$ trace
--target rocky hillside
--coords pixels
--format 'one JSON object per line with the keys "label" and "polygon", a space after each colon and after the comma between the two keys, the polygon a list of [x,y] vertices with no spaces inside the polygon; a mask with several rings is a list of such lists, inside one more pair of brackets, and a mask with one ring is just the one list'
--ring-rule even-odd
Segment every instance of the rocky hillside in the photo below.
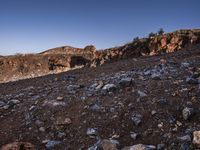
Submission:
{"label": "rocky hillside", "polygon": [[[45,149],[52,150],[155,150],[187,150],[200,149],[200,45],[190,47],[191,42],[186,42],[188,49],[162,55],[150,56],[143,56],[136,58],[132,58],[133,55],[127,55],[125,50],[117,57],[110,55],[111,60],[114,58],[119,59],[127,57],[127,59],[106,63],[95,68],[85,67],[81,69],[71,70],[65,73],[51,75],[35,78],[0,84],[0,144],[1,150],[41,150]],[[150,54],[149,50],[137,54],[139,55]],[[42,61],[44,57],[52,55],[48,54],[40,55]],[[32,55],[30,61],[35,62],[36,57]],[[165,49],[157,49],[157,54]],[[101,57],[108,61],[107,57],[103,55]],[[162,36],[151,39],[153,41]],[[116,51],[114,48],[108,52]],[[173,49],[178,51],[178,47]],[[128,46],[134,45],[134,42]],[[182,39],[180,35],[178,39]],[[25,59],[18,59],[22,61]]]}
{"label": "rocky hillside", "polygon": [[38,54],[29,54],[10,56],[4,57],[0,57],[0,82],[4,82],[13,81],[21,79],[30,78],[50,74],[57,73],[86,66],[95,67],[103,64],[107,62],[111,62],[123,59],[138,57],[144,55],[154,55],[173,52],[185,49],[190,50],[194,46],[200,43],[200,29],[196,29],[194,30],[181,30],[170,33],[159,35],[151,35],[147,38],[137,39],[129,43],[122,46],[103,50],[99,51],[92,45],[86,46],[84,49],[67,46],[51,49]]}

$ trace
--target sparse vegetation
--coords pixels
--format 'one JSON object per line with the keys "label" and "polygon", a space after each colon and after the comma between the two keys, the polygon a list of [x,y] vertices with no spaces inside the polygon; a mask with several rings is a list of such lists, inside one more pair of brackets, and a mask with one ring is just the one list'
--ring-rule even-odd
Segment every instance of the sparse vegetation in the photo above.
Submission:
{"label": "sparse vegetation", "polygon": [[133,40],[133,42],[135,42],[139,40],[139,37],[135,37]]}
{"label": "sparse vegetation", "polygon": [[149,33],[148,37],[151,38],[157,35],[155,34],[157,33],[150,32],[152,33]]}
{"label": "sparse vegetation", "polygon": [[163,35],[164,33],[164,29],[162,28],[160,28],[158,32],[158,35]]}

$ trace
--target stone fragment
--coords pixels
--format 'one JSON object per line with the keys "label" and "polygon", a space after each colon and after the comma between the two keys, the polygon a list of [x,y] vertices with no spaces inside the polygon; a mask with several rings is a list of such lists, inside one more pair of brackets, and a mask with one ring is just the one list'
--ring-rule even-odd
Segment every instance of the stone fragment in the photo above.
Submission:
{"label": "stone fragment", "polygon": [[158,144],[157,146],[157,150],[164,150],[165,146],[165,144]]}
{"label": "stone fragment", "polygon": [[47,149],[52,149],[56,146],[60,145],[62,142],[61,141],[57,141],[51,140],[53,141],[48,141],[46,145],[45,145]]}
{"label": "stone fragment", "polygon": [[183,142],[191,142],[192,141],[190,135],[184,135],[186,136],[178,137],[178,141],[179,140]]}
{"label": "stone fragment", "polygon": [[102,139],[104,140],[100,140],[91,147],[87,149],[89,150],[120,150],[118,149],[119,143],[117,140],[112,140]]}
{"label": "stone fragment", "polygon": [[0,149],[3,150],[36,150],[35,146],[33,144],[25,142],[15,142],[13,143],[7,144],[1,147]]}
{"label": "stone fragment", "polygon": [[45,128],[44,127],[40,127],[39,130],[41,132],[45,132]]}
{"label": "stone fragment", "polygon": [[194,115],[194,109],[193,108],[189,108],[187,107],[182,110],[182,115],[184,119],[184,120],[188,120],[190,118]]}
{"label": "stone fragment", "polygon": [[10,106],[13,106],[19,103],[20,103],[20,101],[16,99],[14,99],[10,100],[7,104]]}
{"label": "stone fragment", "polygon": [[71,119],[70,118],[66,118],[61,117],[57,118],[56,125],[68,125],[72,123]]}
{"label": "stone fragment", "polygon": [[186,62],[182,62],[181,65],[182,68],[188,68],[190,65],[190,63]]}
{"label": "stone fragment", "polygon": [[93,111],[100,112],[101,111],[101,107],[97,104],[94,104],[90,105],[89,109]]}
{"label": "stone fragment", "polygon": [[193,144],[198,148],[200,148],[200,131],[194,131],[193,134]]}
{"label": "stone fragment", "polygon": [[138,136],[138,134],[134,132],[131,132],[130,135],[133,140],[136,140]]}
{"label": "stone fragment", "polygon": [[195,85],[199,83],[198,79],[193,78],[191,77],[187,77],[186,80],[187,83],[190,84],[194,84]]}
{"label": "stone fragment", "polygon": [[44,122],[40,121],[41,120],[36,120],[35,123],[38,127],[40,127],[44,126]]}
{"label": "stone fragment", "polygon": [[139,90],[138,93],[141,98],[144,97],[148,96],[147,95],[147,94]]}
{"label": "stone fragment", "polygon": [[132,78],[128,77],[127,78],[123,78],[119,81],[119,85],[122,87],[126,87],[131,85],[132,83]]}
{"label": "stone fragment", "polygon": [[143,116],[141,114],[135,113],[137,114],[133,114],[131,118],[134,124],[137,126],[141,123],[142,119]]}
{"label": "stone fragment", "polygon": [[121,150],[155,150],[156,148],[156,146],[152,145],[136,144],[138,145],[128,146],[130,147],[125,147]]}
{"label": "stone fragment", "polygon": [[6,105],[6,103],[2,101],[0,101],[0,107],[4,107],[2,106]]}
{"label": "stone fragment", "polygon": [[103,86],[102,90],[108,91],[112,91],[116,89],[116,85],[112,84],[107,84]]}
{"label": "stone fragment", "polygon": [[97,136],[98,134],[97,128],[88,128],[86,134],[90,136]]}
{"label": "stone fragment", "polygon": [[59,96],[60,97],[57,97],[58,102],[59,101],[63,100],[63,97]]}

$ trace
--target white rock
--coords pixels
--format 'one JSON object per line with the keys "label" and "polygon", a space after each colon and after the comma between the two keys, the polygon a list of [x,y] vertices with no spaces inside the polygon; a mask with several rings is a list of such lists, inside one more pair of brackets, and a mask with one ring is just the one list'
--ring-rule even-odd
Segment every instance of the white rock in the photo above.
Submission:
{"label": "white rock", "polygon": [[108,84],[104,85],[102,89],[105,90],[110,91],[116,89],[116,85],[112,84]]}
{"label": "white rock", "polygon": [[92,136],[96,136],[98,134],[97,129],[98,128],[88,128],[87,131],[87,135]]}
{"label": "white rock", "polygon": [[138,93],[140,97],[146,97],[147,95],[147,94],[139,90],[138,89]]}

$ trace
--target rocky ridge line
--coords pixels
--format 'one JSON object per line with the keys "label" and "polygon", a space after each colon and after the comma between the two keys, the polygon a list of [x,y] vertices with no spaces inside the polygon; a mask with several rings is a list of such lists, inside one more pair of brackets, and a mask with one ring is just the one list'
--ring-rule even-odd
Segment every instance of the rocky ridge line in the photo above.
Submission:
{"label": "rocky ridge line", "polygon": [[159,35],[150,36],[147,38],[138,39],[131,42],[122,46],[103,50],[99,51],[92,45],[87,46],[83,49],[79,48],[75,48],[68,46],[60,47],[48,50],[38,54],[31,54],[10,56],[0,57],[0,83],[18,80],[20,79],[31,78],[45,75],[50,74],[58,73],[86,66],[95,67],[106,63],[124,59],[137,57],[149,55],[154,55],[173,52],[185,49],[190,50],[194,46],[200,43],[200,29],[195,29],[193,30],[180,30],[170,33]]}

